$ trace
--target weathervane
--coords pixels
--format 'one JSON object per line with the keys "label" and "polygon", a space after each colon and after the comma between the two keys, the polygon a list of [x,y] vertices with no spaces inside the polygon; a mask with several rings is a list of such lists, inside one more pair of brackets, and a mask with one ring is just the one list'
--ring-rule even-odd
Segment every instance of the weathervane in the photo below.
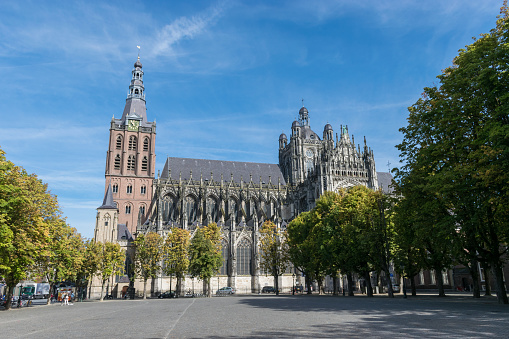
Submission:
{"label": "weathervane", "polygon": [[301,99],[302,103],[302,107],[304,107],[304,99],[303,98]]}
{"label": "weathervane", "polygon": [[140,57],[140,52],[141,46],[138,45],[137,47],[138,49],[138,60]]}

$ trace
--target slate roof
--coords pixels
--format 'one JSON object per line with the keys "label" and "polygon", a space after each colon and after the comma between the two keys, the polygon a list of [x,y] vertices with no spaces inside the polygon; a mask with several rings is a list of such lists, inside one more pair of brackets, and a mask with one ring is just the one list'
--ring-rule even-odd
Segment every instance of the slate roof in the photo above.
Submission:
{"label": "slate roof", "polygon": [[171,168],[171,179],[178,179],[180,174],[183,181],[190,179],[190,171],[192,171],[192,176],[193,180],[200,180],[201,174],[204,180],[210,180],[212,171],[214,181],[220,181],[222,173],[224,181],[229,182],[233,173],[233,182],[240,183],[241,177],[244,182],[250,182],[250,174],[254,183],[259,183],[261,175],[262,182],[269,183],[269,175],[272,184],[277,185],[279,178],[281,185],[287,185],[277,164],[259,163],[213,160],[184,158],[168,157],[161,176],[162,180],[168,178],[168,168]]}
{"label": "slate roof", "polygon": [[391,193],[395,190],[391,187],[389,187],[391,184],[393,177],[390,172],[377,172],[377,175],[379,186],[385,194],[386,193]]}
{"label": "slate roof", "polygon": [[112,189],[111,184],[109,184],[103,200],[103,204],[97,209],[117,209],[117,207],[113,199],[112,193]]}
{"label": "slate roof", "polygon": [[125,224],[118,224],[117,227],[118,227],[117,240],[117,241],[124,240],[132,241],[133,239],[133,238],[129,230]]}

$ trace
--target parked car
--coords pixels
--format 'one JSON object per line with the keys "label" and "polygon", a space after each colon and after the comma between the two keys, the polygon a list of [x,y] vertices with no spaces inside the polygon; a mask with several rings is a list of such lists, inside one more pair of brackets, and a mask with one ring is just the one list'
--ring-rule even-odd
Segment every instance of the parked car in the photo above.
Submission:
{"label": "parked car", "polygon": [[297,292],[303,292],[303,285],[297,285],[294,287],[294,291]]}
{"label": "parked car", "polygon": [[275,293],[276,291],[276,289],[272,286],[265,286],[263,287],[261,292],[264,293]]}
{"label": "parked car", "polygon": [[231,287],[223,287],[216,291],[216,295],[229,294],[235,294],[235,289]]}
{"label": "parked car", "polygon": [[172,291],[167,291],[162,293],[157,297],[160,298],[175,298],[175,293]]}

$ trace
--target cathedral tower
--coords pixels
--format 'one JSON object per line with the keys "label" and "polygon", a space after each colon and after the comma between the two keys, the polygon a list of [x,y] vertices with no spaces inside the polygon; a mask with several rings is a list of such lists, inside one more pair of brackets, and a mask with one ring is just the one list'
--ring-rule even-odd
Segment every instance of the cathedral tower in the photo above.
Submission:
{"label": "cathedral tower", "polygon": [[105,189],[106,190],[111,183],[113,199],[118,206],[118,224],[125,224],[131,233],[135,233],[137,224],[145,221],[152,195],[152,186],[155,170],[155,149],[156,123],[147,121],[146,106],[142,66],[139,56],[132,71],[132,77],[123,113],[120,119],[112,118],[110,128],[109,148],[107,152],[105,175],[106,180]]}

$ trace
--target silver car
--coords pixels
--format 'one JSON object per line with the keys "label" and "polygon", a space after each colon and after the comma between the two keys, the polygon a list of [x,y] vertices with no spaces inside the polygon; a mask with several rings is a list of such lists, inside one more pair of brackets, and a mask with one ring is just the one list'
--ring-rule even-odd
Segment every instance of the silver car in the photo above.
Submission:
{"label": "silver car", "polygon": [[235,289],[231,287],[223,287],[218,290],[217,289],[216,295],[234,294],[235,294]]}

